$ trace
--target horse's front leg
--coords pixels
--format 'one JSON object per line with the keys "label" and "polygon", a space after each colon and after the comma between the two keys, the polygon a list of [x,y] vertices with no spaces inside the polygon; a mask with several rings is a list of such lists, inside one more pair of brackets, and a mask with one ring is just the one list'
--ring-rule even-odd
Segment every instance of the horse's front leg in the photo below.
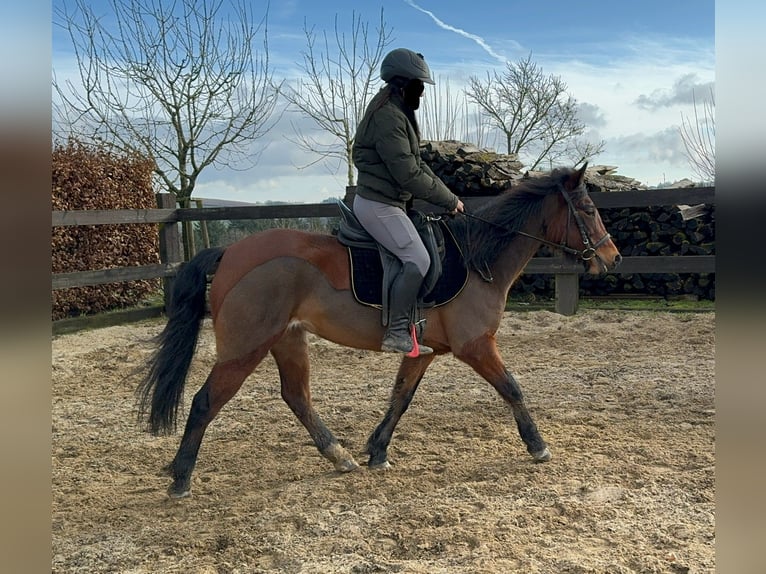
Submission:
{"label": "horse's front leg", "polygon": [[369,456],[368,467],[374,469],[387,469],[390,465],[387,459],[387,450],[397,423],[410,404],[420,382],[425,372],[435,357],[434,353],[413,358],[404,357],[400,365],[390,400],[388,409],[381,422],[372,433],[367,442],[367,452]]}
{"label": "horse's front leg", "polygon": [[494,335],[487,334],[463,346],[459,353],[455,353],[456,357],[470,366],[493,386],[511,407],[521,437],[533,459],[538,462],[545,462],[551,459],[551,454],[545,442],[542,438],[525,404],[520,386],[511,373],[506,369],[498,352]]}

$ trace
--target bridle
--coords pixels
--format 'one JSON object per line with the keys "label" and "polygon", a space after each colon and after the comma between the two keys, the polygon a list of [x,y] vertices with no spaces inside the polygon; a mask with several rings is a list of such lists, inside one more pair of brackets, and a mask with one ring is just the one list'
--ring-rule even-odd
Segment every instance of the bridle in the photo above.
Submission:
{"label": "bridle", "polygon": [[[588,233],[583,220],[568,192],[561,184],[560,191],[567,203],[568,209],[567,229],[561,244],[557,243],[517,230],[514,233],[533,239],[552,248],[561,250],[566,253],[576,256],[584,261],[588,261],[597,256],[597,249],[612,237],[608,232],[601,238],[593,244]],[[566,244],[570,222],[573,218],[580,232],[584,248],[581,250],[574,249]],[[500,225],[464,211],[464,215],[508,232],[506,228]]]}
{"label": "bridle", "polygon": [[[581,215],[575,207],[573,202],[568,192],[561,186],[560,190],[568,205],[569,215],[567,222],[567,230],[564,237],[564,243],[560,248],[567,252],[575,255],[579,257],[584,261],[588,261],[597,256],[596,252],[598,248],[611,238],[610,234],[606,232],[603,237],[596,242],[592,243]],[[565,242],[568,232],[569,223],[571,218],[574,218],[580,232],[584,247],[582,251],[578,251],[568,247]]]}

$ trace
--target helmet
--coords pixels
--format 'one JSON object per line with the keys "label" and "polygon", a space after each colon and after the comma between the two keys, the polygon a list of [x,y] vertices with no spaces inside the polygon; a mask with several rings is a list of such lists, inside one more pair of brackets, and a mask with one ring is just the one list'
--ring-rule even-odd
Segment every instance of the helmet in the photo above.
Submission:
{"label": "helmet", "polygon": [[429,84],[435,84],[431,77],[429,68],[424,59],[423,55],[404,48],[397,48],[388,53],[384,58],[381,65],[381,71],[380,75],[382,80],[389,82],[393,77],[398,76],[410,79],[417,79]]}

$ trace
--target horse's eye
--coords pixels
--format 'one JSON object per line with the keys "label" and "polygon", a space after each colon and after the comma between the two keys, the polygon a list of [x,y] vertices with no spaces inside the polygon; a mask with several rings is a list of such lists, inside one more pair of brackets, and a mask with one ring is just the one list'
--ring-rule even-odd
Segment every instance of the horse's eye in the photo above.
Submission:
{"label": "horse's eye", "polygon": [[590,216],[594,215],[596,213],[596,209],[595,206],[591,205],[581,205],[581,210],[586,214]]}

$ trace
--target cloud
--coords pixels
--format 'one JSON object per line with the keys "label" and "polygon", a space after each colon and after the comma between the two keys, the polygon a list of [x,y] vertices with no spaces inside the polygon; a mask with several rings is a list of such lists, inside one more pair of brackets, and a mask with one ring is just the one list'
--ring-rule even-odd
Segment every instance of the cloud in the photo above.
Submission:
{"label": "cloud", "polygon": [[655,90],[649,95],[642,94],[636,99],[635,104],[640,108],[648,110],[656,110],[661,108],[670,107],[680,104],[692,104],[696,101],[700,101],[708,98],[714,86],[714,82],[700,82],[698,76],[693,73],[689,73],[682,76],[676,80],[670,90],[664,89],[659,89]]}
{"label": "cloud", "polygon": [[317,162],[318,156],[305,150],[295,143],[294,125],[317,140],[329,141],[326,133],[319,130],[311,119],[298,113],[289,113],[284,115],[264,139],[253,143],[251,152],[257,163],[254,168],[240,169],[238,165],[205,170],[198,182],[194,197],[214,198],[250,202],[262,202],[270,200],[307,202],[318,202],[330,197],[341,197],[345,194],[346,178],[345,167],[337,165],[337,159]]}
{"label": "cloud", "polygon": [[195,187],[194,198],[217,199],[250,203],[262,203],[270,201],[281,201],[305,203],[318,203],[330,198],[342,198],[345,194],[345,185],[341,178],[329,175],[314,175],[309,177],[300,173],[274,175],[268,172],[262,177],[252,177],[245,179],[238,179],[229,172],[225,171],[214,178],[209,178]]}
{"label": "cloud", "polygon": [[458,34],[475,42],[488,54],[500,62],[504,64],[507,62],[507,58],[499,54],[492,49],[482,37],[465,31],[445,23],[433,14],[433,12],[427,10],[417,5],[411,0],[403,0],[409,5],[419,11],[427,15],[441,28]]}
{"label": "cloud", "polygon": [[611,153],[627,156],[637,160],[655,163],[661,163],[679,167],[689,166],[683,143],[677,128],[671,127],[651,134],[633,134],[610,139],[607,144]]}
{"label": "cloud", "polygon": [[607,121],[604,113],[599,106],[587,103],[578,103],[578,118],[587,126],[593,128],[603,127],[607,125]]}

